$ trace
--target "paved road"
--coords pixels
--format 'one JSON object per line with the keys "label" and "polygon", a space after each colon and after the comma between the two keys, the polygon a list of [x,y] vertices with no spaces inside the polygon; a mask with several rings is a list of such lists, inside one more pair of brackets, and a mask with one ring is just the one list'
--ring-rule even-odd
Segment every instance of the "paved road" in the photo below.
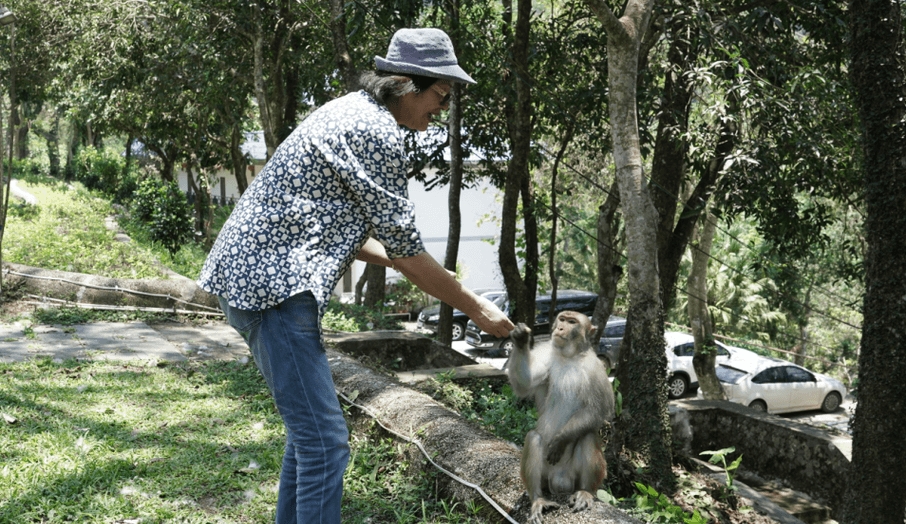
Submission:
{"label": "paved road", "polygon": [[192,359],[249,359],[249,350],[243,339],[224,322],[212,322],[199,326],[174,322],[148,324],[141,322],[118,323],[101,322],[68,326],[54,326],[38,325],[31,327],[18,321],[12,324],[0,324],[0,362],[11,362],[46,357],[61,361],[71,358],[103,360],[126,360],[131,359],[181,361]]}

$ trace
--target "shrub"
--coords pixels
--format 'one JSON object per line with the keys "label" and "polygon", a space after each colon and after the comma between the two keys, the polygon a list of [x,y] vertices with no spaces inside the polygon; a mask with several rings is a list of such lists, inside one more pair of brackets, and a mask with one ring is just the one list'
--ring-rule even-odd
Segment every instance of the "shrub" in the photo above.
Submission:
{"label": "shrub", "polygon": [[86,188],[103,192],[109,195],[115,195],[120,174],[124,167],[124,159],[111,152],[101,151],[89,146],[79,150],[75,160],[75,177],[84,184]]}
{"label": "shrub", "polygon": [[179,251],[182,245],[190,241],[193,236],[192,211],[185,197],[180,190],[176,182],[167,183],[157,179],[148,178],[140,182],[132,200],[131,211],[135,220],[146,223],[151,240],[162,244],[172,256]]}
{"label": "shrub", "polygon": [[[380,311],[374,311],[363,306],[357,306],[353,304],[343,304],[332,300],[328,305],[323,324],[324,329],[334,329],[340,331],[351,331],[394,330],[403,329],[397,320],[384,316]],[[328,319],[333,327],[328,327]]]}

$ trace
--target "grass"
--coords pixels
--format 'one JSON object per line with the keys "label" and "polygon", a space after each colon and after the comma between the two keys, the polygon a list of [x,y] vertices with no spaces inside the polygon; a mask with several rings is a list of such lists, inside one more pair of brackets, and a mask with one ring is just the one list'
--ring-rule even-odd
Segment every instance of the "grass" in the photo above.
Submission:
{"label": "grass", "polygon": [[[283,428],[268,391],[254,365],[235,362],[199,362],[146,366],[139,363],[57,362],[46,360],[0,365],[0,425],[0,523],[108,523],[112,522],[273,523],[277,481],[283,449]],[[354,429],[351,440],[352,456],[345,480],[344,522],[365,523],[475,522],[474,509],[435,498],[432,471],[413,472],[403,446],[367,429]]]}
{"label": "grass", "polygon": [[3,236],[4,261],[45,268],[92,274],[114,278],[166,278],[156,263],[157,258],[150,249],[135,242],[125,243],[114,241],[114,233],[105,228],[104,218],[115,213],[110,203],[94,196],[77,184],[70,186],[52,178],[33,176],[19,183],[21,188],[33,194],[39,201],[39,206],[11,205],[7,230]]}

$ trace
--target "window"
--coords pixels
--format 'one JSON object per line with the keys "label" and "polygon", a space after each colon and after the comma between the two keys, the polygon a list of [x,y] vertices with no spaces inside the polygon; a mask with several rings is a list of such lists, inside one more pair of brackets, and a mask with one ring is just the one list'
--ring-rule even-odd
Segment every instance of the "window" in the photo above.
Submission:
{"label": "window", "polygon": [[625,324],[617,324],[619,325],[606,326],[604,332],[604,338],[620,338],[624,336],[625,330]]}
{"label": "window", "polygon": [[814,376],[809,372],[803,369],[796,367],[792,367],[790,366],[785,368],[787,376],[787,382],[796,382],[800,383],[807,382],[815,382]]}

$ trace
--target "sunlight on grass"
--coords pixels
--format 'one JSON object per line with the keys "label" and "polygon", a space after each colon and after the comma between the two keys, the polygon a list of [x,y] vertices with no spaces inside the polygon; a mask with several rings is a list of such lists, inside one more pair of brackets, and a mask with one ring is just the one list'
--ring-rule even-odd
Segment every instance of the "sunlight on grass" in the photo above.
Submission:
{"label": "sunlight on grass", "polygon": [[[147,523],[272,523],[276,499],[276,487],[284,445],[283,426],[264,383],[254,365],[235,362],[194,362],[151,366],[143,363],[75,362],[57,363],[45,360],[0,365],[0,519],[0,523],[102,523],[136,521]],[[409,459],[413,450],[385,438],[372,428],[354,430],[351,439],[352,457],[345,478],[344,523],[454,523],[477,522],[476,509],[435,498],[433,470],[412,469]]]}
{"label": "sunlight on grass", "polygon": [[114,233],[105,228],[105,217],[114,214],[110,203],[92,196],[77,183],[70,186],[49,178],[40,182],[20,182],[20,187],[37,197],[39,205],[11,209],[3,244],[5,261],[43,268],[93,274],[115,278],[164,278],[164,273],[154,264],[155,257],[149,250],[134,242],[126,243],[114,241]]}

